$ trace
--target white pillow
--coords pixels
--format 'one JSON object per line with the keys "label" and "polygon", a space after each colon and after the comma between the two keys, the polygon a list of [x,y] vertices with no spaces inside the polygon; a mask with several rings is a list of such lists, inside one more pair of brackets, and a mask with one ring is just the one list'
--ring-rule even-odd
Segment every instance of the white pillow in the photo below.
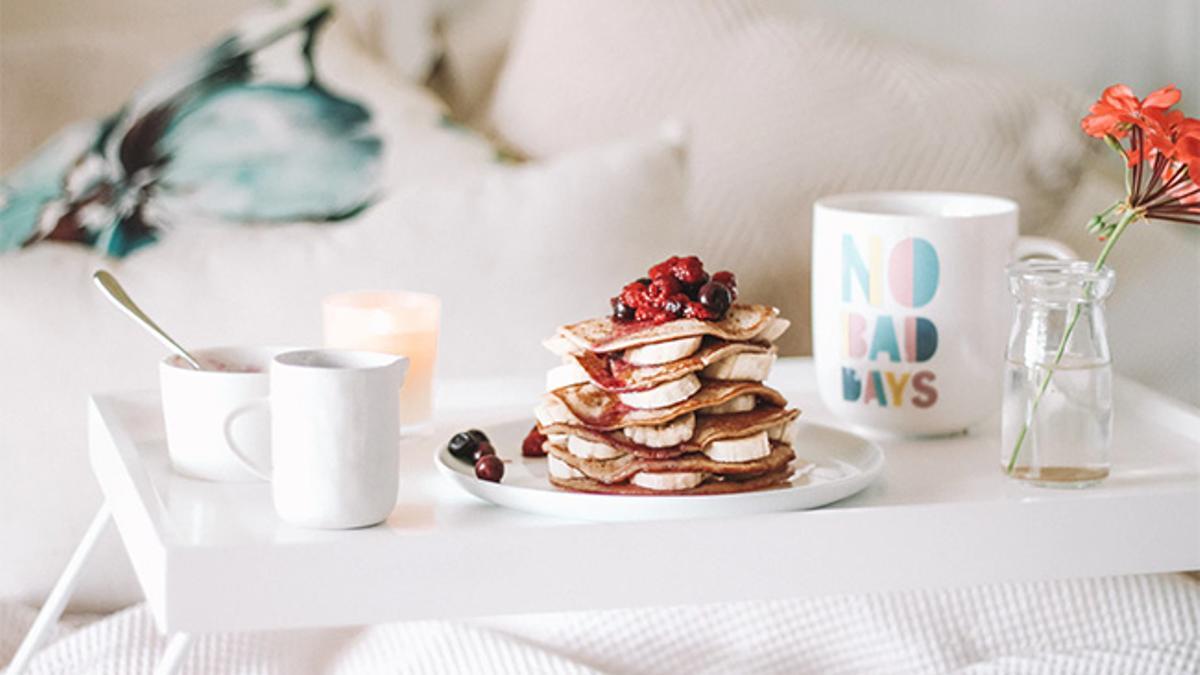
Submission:
{"label": "white pillow", "polygon": [[521,10],[522,0],[457,0],[439,18],[438,40],[441,56],[439,67],[430,84],[452,108],[459,119],[474,123],[486,104],[500,70]]}
{"label": "white pillow", "polygon": [[[185,345],[320,343],[320,300],[326,293],[357,288],[405,288],[437,292],[444,302],[440,363],[441,375],[469,376],[542,371],[549,363],[539,342],[559,323],[608,310],[607,300],[624,282],[641,274],[647,263],[685,248],[684,157],[678,136],[654,136],[519,167],[490,164],[473,178],[400,189],[353,221],[331,225],[184,227],[119,262],[106,262],[81,246],[44,242],[0,259],[0,470],[0,552],[0,596],[40,604],[100,500],[86,458],[85,399],[88,392],[154,388],[161,347],[101,298],[89,281],[93,269],[110,267],[139,303]],[[105,611],[140,597],[114,545],[101,551],[74,607]]]}
{"label": "white pillow", "polygon": [[[639,0],[529,0],[494,93],[488,118],[492,130],[519,150],[540,158],[641,130],[666,117],[679,117],[690,129],[693,184],[689,200],[695,219],[694,251],[738,273],[745,296],[777,304],[790,319],[804,323],[809,315],[809,251],[811,203],[819,195],[863,189],[932,189],[978,191],[1016,198],[1026,225],[1051,222],[1079,174],[1085,140],[1077,130],[1080,111],[1067,97],[977,67],[940,60],[912,50],[881,43],[829,22],[753,0],[643,2]],[[809,351],[809,331],[802,326],[785,334],[782,345],[788,353]]]}

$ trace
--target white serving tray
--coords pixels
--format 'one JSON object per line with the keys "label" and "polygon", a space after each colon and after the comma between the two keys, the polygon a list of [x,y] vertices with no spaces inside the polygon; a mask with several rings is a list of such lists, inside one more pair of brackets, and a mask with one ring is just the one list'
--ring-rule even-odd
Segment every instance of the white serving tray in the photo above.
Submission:
{"label": "white serving tray", "polygon": [[[725,518],[598,523],[537,516],[484,503],[463,492],[434,470],[430,448],[459,429],[508,420],[529,410],[541,390],[540,376],[526,379],[446,382],[439,392],[439,419],[430,435],[406,440],[399,504],[385,525],[354,531],[317,531],[291,527],[276,519],[267,484],[217,484],[177,476],[168,467],[156,393],[150,392],[93,396],[90,407],[90,454],[94,469],[159,627],[165,631],[201,632],[360,624],[394,620],[776,598],[792,596],[1200,569],[1200,412],[1123,379],[1117,382],[1113,475],[1100,487],[1078,491],[1039,489],[1014,482],[1001,475],[995,421],[969,435],[932,442],[883,442],[887,463],[881,477],[861,493],[823,509]],[[835,424],[819,404],[808,360],[781,360],[771,382],[816,423]]]}

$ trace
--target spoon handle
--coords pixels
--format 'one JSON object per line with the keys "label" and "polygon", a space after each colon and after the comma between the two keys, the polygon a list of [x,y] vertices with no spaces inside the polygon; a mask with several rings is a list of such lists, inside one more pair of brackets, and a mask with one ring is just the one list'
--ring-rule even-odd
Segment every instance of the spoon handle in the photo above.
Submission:
{"label": "spoon handle", "polygon": [[136,305],[116,279],[108,272],[104,270],[97,270],[93,276],[94,282],[113,303],[154,335],[161,342],[187,362],[191,367],[197,370],[204,370],[199,362],[180,345],[167,334]]}

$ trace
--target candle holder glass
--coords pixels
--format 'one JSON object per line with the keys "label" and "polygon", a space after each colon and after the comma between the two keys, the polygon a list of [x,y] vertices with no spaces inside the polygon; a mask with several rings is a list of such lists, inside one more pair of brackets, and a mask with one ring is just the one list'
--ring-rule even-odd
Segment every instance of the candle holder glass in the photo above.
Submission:
{"label": "candle holder glass", "polygon": [[407,434],[431,426],[433,417],[433,386],[441,308],[440,299],[435,295],[406,291],[361,291],[331,295],[323,301],[324,338],[326,347],[374,351],[406,356],[410,359],[409,370],[400,394],[400,418]]}

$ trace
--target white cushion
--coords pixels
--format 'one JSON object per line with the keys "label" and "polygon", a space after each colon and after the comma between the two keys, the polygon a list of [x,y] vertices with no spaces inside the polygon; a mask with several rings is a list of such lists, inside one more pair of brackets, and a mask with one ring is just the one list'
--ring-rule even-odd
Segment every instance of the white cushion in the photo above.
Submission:
{"label": "white cushion", "polygon": [[[548,156],[649,127],[668,115],[682,119],[691,130],[693,182],[689,202],[695,217],[694,250],[715,266],[737,271],[744,296],[780,305],[784,315],[803,324],[809,315],[809,243],[812,200],[828,193],[881,188],[979,191],[1016,198],[1026,224],[1053,221],[1063,198],[1079,174],[1086,139],[1078,131],[1079,107],[1071,99],[975,66],[962,65],[876,41],[824,20],[755,0],[709,2],[617,0],[529,0],[492,99],[487,121],[502,138],[531,156]],[[809,332],[803,325],[785,335],[781,346],[789,353],[809,351]]]}
{"label": "white cushion", "polygon": [[[0,596],[40,603],[100,500],[86,458],[85,398],[88,392],[156,387],[156,364],[164,350],[105,301],[89,282],[94,268],[107,266],[156,320],[186,345],[321,343],[320,299],[331,291],[402,288],[437,292],[444,300],[438,372],[448,376],[541,372],[551,363],[539,344],[559,323],[607,311],[607,299],[652,261],[678,250],[685,234],[683,155],[677,140],[656,137],[583,152],[520,168],[495,166],[475,179],[399,191],[355,220],[340,225],[259,227],[196,227],[181,229],[120,262],[105,262],[83,247],[46,242],[4,257],[0,266],[0,490],[0,513],[22,515],[0,519]],[[139,597],[115,547],[108,547],[77,597],[77,608],[110,609]]]}

